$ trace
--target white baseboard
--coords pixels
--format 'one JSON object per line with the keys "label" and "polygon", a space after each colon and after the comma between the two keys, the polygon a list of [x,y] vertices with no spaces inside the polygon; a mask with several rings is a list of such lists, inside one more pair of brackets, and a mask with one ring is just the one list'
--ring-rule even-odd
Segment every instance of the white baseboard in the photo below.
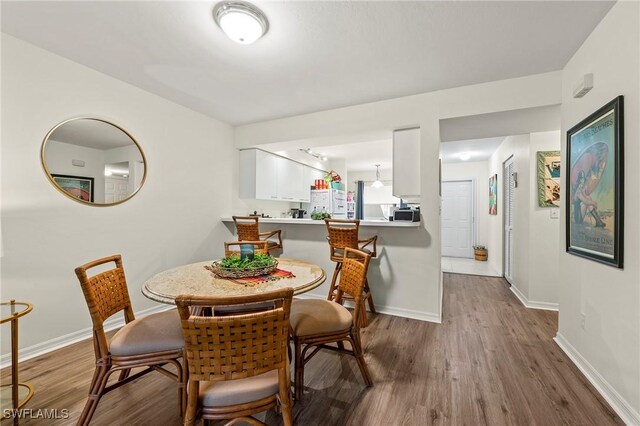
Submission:
{"label": "white baseboard", "polygon": [[[93,329],[91,327],[80,330],[27,347],[20,349],[18,358],[19,362],[25,361],[33,358],[90,338],[93,336]],[[104,322],[104,330],[108,331],[122,327],[124,324],[124,318],[122,314],[118,314]],[[136,318],[143,317],[147,315],[164,311],[174,308],[174,305],[159,305],[135,313]],[[0,368],[5,368],[11,364],[11,354],[7,353],[0,357]]]}
{"label": "white baseboard", "polygon": [[554,339],[558,345],[578,368],[618,415],[626,425],[640,425],[640,415],[597,371],[559,332]]}
{"label": "white baseboard", "polygon": [[[387,306],[380,305],[376,304],[375,307],[378,313],[407,318],[436,323],[441,323],[440,315],[434,313]],[[305,294],[297,295],[296,298],[307,299],[326,299],[325,296],[307,293]],[[348,301],[345,306],[351,306]]]}
{"label": "white baseboard", "polygon": [[559,311],[559,305],[556,303],[543,302],[531,301],[526,297],[513,285],[509,287],[511,290],[526,308],[537,309],[555,311]]}

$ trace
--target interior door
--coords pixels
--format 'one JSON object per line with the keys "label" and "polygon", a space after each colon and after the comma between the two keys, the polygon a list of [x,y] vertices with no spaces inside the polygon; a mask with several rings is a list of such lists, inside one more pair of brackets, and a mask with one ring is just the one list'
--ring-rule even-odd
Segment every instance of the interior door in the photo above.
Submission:
{"label": "interior door", "polygon": [[129,196],[129,183],[127,178],[111,177],[105,177],[105,203],[112,203],[124,200]]}
{"label": "interior door", "polygon": [[473,188],[473,183],[469,180],[463,181],[442,182],[442,231],[441,235],[442,240],[441,251],[442,256],[469,258],[473,258],[473,225],[474,221]]}
{"label": "interior door", "polygon": [[514,170],[513,158],[511,157],[504,163],[503,182],[503,200],[504,212],[503,216],[504,226],[504,275],[508,282],[512,283],[513,272],[514,246],[513,242],[514,238],[513,219],[514,194],[515,182],[513,174]]}

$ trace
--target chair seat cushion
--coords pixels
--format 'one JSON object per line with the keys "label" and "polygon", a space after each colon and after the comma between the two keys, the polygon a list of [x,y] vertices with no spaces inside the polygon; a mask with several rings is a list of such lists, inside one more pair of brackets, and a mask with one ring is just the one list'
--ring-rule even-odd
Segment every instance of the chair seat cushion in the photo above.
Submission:
{"label": "chair seat cushion", "polygon": [[352,324],[352,316],[349,310],[337,303],[325,300],[305,299],[297,299],[292,302],[290,321],[290,325],[294,335],[299,336],[320,335],[349,330]]}
{"label": "chair seat cushion", "polygon": [[217,407],[241,404],[259,400],[278,393],[279,389],[278,382],[278,370],[274,370],[263,374],[243,379],[232,380],[216,382],[200,382],[200,405],[207,407]]}
{"label": "chair seat cushion", "polygon": [[278,245],[279,243],[276,241],[267,240],[268,246],[269,247],[274,247]]}
{"label": "chair seat cushion", "polygon": [[184,340],[181,327],[181,321],[177,309],[167,311],[142,317],[127,324],[115,333],[110,343],[110,354],[117,356],[129,356],[180,349],[184,347]]}

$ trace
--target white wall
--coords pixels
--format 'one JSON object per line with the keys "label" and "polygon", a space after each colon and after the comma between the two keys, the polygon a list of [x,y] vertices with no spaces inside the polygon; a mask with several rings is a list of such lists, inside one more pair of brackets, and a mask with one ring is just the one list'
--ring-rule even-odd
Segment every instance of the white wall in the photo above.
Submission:
{"label": "white wall", "polygon": [[[442,181],[475,180],[475,188],[476,210],[475,212],[476,222],[475,226],[476,230],[475,240],[474,244],[479,245],[483,245],[487,247],[490,259],[494,256],[494,252],[492,248],[489,244],[488,228],[489,224],[488,203],[488,182],[489,178],[488,161],[442,163]],[[496,271],[501,271],[501,269],[496,269]]]}
{"label": "white wall", "polygon": [[309,146],[318,146],[323,141],[339,139],[346,141],[371,140],[371,134],[389,134],[393,129],[421,126],[421,212],[424,219],[420,233],[415,233],[416,238],[397,252],[413,265],[407,270],[398,271],[390,277],[392,283],[402,294],[402,300],[397,303],[408,309],[439,317],[441,313],[441,297],[440,222],[438,197],[439,183],[439,120],[448,118],[556,104],[560,103],[560,72],[543,74],[451,89],[303,115],[236,127],[236,148],[258,146],[289,141],[296,141]]}
{"label": "white wall", "polygon": [[530,239],[528,257],[530,276],[529,292],[526,297],[531,301],[553,304],[558,303],[559,271],[559,263],[560,245],[557,241],[559,237],[560,227],[560,219],[551,217],[552,211],[559,212],[557,207],[539,207],[538,202],[537,169],[537,151],[559,151],[561,144],[560,130],[548,132],[530,133],[530,202],[529,229]]}
{"label": "white wall", "polygon": [[[617,96],[624,95],[624,237],[624,269],[618,269],[571,255],[562,250],[559,259],[560,280],[561,284],[559,293],[560,313],[558,339],[594,380],[628,423],[640,424],[640,178],[640,98],[640,55],[639,42],[640,2],[617,2],[606,16],[568,63],[563,72],[562,106],[563,154],[566,150],[565,131]],[[583,99],[572,98],[572,87],[586,73],[594,73],[594,87]],[[561,209],[560,244],[564,247],[565,241],[564,202]],[[581,328],[581,316],[586,315],[585,325]],[[566,188],[562,188],[562,197],[566,196]],[[562,163],[563,170],[567,170],[567,165]]]}
{"label": "white wall", "polygon": [[[219,219],[230,214],[232,166],[228,159],[233,157],[233,129],[227,125],[4,34],[2,38],[2,228],[3,232],[2,283],[2,300],[12,298],[33,302],[35,310],[20,322],[20,347],[24,348],[85,329],[91,326],[90,317],[73,269],[85,262],[116,253],[123,255],[132,302],[136,312],[157,305],[142,296],[140,289],[143,281],[158,272],[177,265],[214,258],[223,254],[221,242],[228,238],[229,232]],[[88,115],[107,119],[127,129],[140,143],[148,159],[148,180],[137,195],[125,203],[111,207],[94,207],[79,204],[63,196],[50,184],[40,165],[39,152],[44,135],[55,125],[69,117]],[[2,353],[9,351],[8,333],[2,332]]]}

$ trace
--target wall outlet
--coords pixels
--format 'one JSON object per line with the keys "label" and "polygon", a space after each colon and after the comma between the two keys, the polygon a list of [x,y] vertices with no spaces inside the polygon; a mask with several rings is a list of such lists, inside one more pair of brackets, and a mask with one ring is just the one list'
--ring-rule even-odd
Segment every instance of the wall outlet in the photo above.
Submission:
{"label": "wall outlet", "polygon": [[580,321],[580,325],[582,329],[585,329],[586,325],[586,315],[585,313],[581,313]]}
{"label": "wall outlet", "polygon": [[550,218],[553,219],[559,219],[559,208],[551,208],[550,211]]}

